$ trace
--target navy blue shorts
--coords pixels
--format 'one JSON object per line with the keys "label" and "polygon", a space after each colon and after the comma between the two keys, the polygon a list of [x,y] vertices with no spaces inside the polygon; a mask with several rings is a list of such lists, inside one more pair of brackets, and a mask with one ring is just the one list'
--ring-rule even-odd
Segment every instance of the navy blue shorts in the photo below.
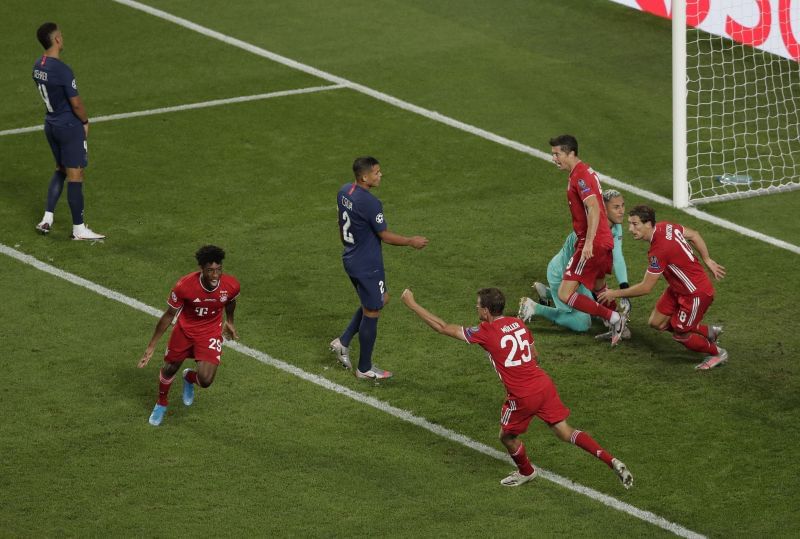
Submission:
{"label": "navy blue shorts", "polygon": [[360,276],[358,277],[350,276],[350,280],[355,288],[360,300],[362,307],[371,310],[381,310],[384,304],[384,293],[386,292],[385,275],[384,271],[377,271],[367,276]]}
{"label": "navy blue shorts", "polygon": [[88,165],[88,155],[86,139],[84,127],[81,123],[77,122],[63,127],[57,127],[45,122],[44,131],[57,165],[69,168],[86,168]]}

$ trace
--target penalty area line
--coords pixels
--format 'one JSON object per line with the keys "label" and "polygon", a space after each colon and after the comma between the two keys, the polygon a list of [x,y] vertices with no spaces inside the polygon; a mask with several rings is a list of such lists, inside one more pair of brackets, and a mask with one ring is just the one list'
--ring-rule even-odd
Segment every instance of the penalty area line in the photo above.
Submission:
{"label": "penalty area line", "polygon": [[[513,464],[508,454],[445,427],[434,424],[422,417],[341,385],[321,376],[310,373],[265,353],[237,342],[225,341],[226,346],[240,353],[321,387],[369,406],[424,429],[441,437],[496,459]],[[704,536],[679,525],[649,511],[643,510],[554,473],[537,467],[540,477],[574,492],[581,494],[612,508],[659,527],[678,536],[693,539],[700,539]],[[164,312],[142,302],[71,273],[62,270],[3,244],[0,244],[0,253],[49,274],[157,318]]]}
{"label": "penalty area line", "polygon": [[[219,99],[202,102],[123,113],[100,116],[90,118],[91,124],[102,122],[161,114],[233,104],[289,96],[314,93],[344,88],[342,84],[328,85],[286,90],[253,95]],[[0,131],[0,136],[4,136],[39,131],[43,130],[43,125],[39,125]]]}

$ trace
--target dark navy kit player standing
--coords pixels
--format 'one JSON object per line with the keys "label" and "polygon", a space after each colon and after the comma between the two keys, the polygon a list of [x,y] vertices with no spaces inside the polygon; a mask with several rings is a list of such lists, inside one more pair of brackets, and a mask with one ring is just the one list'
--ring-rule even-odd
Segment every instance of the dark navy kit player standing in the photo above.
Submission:
{"label": "dark navy kit player standing", "polygon": [[64,181],[67,180],[67,197],[73,220],[72,238],[78,240],[99,240],[106,236],[94,232],[85,225],[83,218],[84,201],[83,192],[84,170],[88,164],[87,142],[89,118],[77,89],[77,84],[71,68],[60,60],[60,54],[63,49],[63,36],[56,23],[49,22],[41,25],[37,31],[37,38],[46,51],[34,64],[32,76],[46,109],[44,130],[56,163],[56,168],[49,185],[45,212],[41,222],[36,225],[36,229],[43,234],[49,234],[53,224],[55,207],[63,189]]}
{"label": "dark navy kit player standing", "polygon": [[352,365],[349,356],[349,345],[355,334],[359,334],[360,355],[357,369],[355,373],[358,378],[383,379],[391,377],[392,373],[372,364],[372,353],[377,335],[378,318],[383,307],[388,301],[388,297],[381,247],[382,242],[392,245],[405,246],[421,249],[427,245],[428,240],[421,236],[406,237],[389,231],[380,200],[370,192],[381,184],[382,174],[379,161],[372,157],[358,157],[353,164],[354,182],[346,184],[337,193],[338,219],[340,237],[344,248],[342,256],[344,268],[359,296],[360,304],[343,334],[329,343],[343,367],[350,369]]}

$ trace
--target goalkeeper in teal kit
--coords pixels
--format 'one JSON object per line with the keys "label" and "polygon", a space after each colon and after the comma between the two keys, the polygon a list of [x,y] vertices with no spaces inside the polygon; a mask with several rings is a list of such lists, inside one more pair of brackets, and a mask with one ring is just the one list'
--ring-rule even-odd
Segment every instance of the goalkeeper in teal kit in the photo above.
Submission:
{"label": "goalkeeper in teal kit", "polygon": [[[520,299],[519,317],[528,323],[534,316],[540,316],[562,326],[577,332],[585,332],[591,327],[591,318],[589,314],[574,309],[560,300],[557,292],[561,283],[563,274],[575,252],[576,235],[573,231],[567,237],[562,248],[550,261],[547,268],[547,285],[537,281],[533,286],[539,296],[539,301],[524,297]],[[623,220],[625,213],[624,200],[620,192],[610,189],[604,192],[603,196],[614,242],[613,252],[613,272],[621,288],[628,288],[627,268],[622,251]],[[581,284],[578,289],[579,293],[592,298],[591,292]],[[630,338],[630,331],[625,327],[623,338]],[[610,332],[596,336],[600,338],[610,338]]]}

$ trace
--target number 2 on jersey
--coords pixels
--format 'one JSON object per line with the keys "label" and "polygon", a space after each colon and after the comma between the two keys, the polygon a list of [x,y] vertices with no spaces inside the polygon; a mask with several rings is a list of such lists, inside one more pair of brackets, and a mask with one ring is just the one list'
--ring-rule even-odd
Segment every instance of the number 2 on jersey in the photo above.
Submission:
{"label": "number 2 on jersey", "polygon": [[[508,367],[519,366],[524,362],[528,362],[532,359],[531,346],[527,339],[524,339],[525,332],[525,328],[520,328],[511,335],[507,335],[503,336],[500,342],[501,349],[507,348],[507,343],[510,343],[511,349],[505,361],[505,366]],[[524,352],[521,359],[514,359],[520,347]]]}
{"label": "number 2 on jersey", "polygon": [[351,226],[351,221],[349,215],[347,211],[342,211],[342,218],[343,221],[342,226],[342,237],[343,241],[351,244],[355,243],[353,234],[348,231]]}

